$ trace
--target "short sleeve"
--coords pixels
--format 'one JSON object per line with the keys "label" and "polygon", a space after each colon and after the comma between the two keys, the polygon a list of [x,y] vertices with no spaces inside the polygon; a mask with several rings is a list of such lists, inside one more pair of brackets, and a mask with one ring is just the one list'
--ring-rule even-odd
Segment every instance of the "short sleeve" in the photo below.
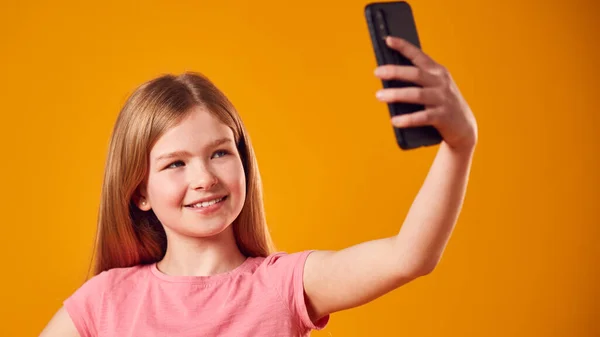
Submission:
{"label": "short sleeve", "polygon": [[63,303],[65,308],[81,337],[90,337],[97,336],[97,332],[99,328],[99,323],[102,310],[102,305],[105,291],[106,275],[106,271],[88,280],[69,297]]}
{"label": "short sleeve", "polygon": [[290,254],[283,252],[276,253],[269,256],[266,261],[266,266],[270,282],[280,293],[284,302],[288,305],[293,316],[296,317],[298,322],[303,329],[316,330],[321,330],[327,325],[330,316],[328,315],[313,323],[309,317],[305,299],[303,278],[305,262],[312,250]]}

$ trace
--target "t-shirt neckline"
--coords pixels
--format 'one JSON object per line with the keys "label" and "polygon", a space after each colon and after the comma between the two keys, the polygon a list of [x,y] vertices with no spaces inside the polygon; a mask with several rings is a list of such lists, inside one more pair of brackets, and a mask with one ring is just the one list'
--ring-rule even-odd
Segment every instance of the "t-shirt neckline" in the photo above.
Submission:
{"label": "t-shirt neckline", "polygon": [[170,275],[164,273],[159,270],[156,263],[151,264],[150,269],[153,275],[160,279],[164,281],[178,283],[193,283],[197,284],[222,282],[235,276],[247,270],[253,258],[247,257],[242,264],[231,270],[227,272],[217,274],[208,276],[192,276]]}

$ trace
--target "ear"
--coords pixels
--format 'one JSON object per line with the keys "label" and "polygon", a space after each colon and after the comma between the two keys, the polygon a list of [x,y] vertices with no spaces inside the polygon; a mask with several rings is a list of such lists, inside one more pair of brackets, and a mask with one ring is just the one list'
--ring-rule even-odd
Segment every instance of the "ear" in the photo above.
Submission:
{"label": "ear", "polygon": [[145,187],[141,186],[137,189],[139,190],[134,194],[133,199],[134,202],[139,209],[143,211],[148,211],[152,208],[149,201],[146,196],[146,192]]}

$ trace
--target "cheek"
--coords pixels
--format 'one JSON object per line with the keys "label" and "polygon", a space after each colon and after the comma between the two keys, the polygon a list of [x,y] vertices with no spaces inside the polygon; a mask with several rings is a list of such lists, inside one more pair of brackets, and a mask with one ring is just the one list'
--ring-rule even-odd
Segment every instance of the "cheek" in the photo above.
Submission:
{"label": "cheek", "polygon": [[246,181],[243,169],[241,163],[234,162],[227,167],[226,173],[223,178],[225,183],[230,191],[235,194],[239,199],[244,200],[246,191]]}
{"label": "cheek", "polygon": [[166,206],[170,207],[173,206],[180,206],[185,195],[185,187],[181,180],[176,176],[170,176],[166,174],[159,177],[155,177],[149,180],[148,189],[151,205],[156,209],[160,209]]}

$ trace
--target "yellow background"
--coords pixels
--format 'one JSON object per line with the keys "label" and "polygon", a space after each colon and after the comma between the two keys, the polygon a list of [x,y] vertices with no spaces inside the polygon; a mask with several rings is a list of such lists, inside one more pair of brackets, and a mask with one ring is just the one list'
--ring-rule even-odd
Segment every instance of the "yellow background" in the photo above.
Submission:
{"label": "yellow background", "polygon": [[[396,147],[386,108],[373,97],[380,83],[372,74],[375,65],[363,13],[365,1],[100,1],[3,1],[0,10],[0,68],[2,212],[0,314],[1,336],[36,336],[60,305],[83,282],[90,258],[103,168],[109,135],[120,106],[136,85],[162,73],[193,70],[205,73],[230,97],[241,113],[252,136],[263,175],[268,220],[278,247],[289,252],[304,249],[335,249],[396,233],[435,155],[436,147],[403,153]],[[598,113],[598,5],[592,1],[536,1],[416,0],[412,3],[424,50],[449,68],[479,120],[480,136],[464,210],[443,259],[435,272],[360,308],[334,314],[328,328],[316,336],[600,336],[599,207]]]}

